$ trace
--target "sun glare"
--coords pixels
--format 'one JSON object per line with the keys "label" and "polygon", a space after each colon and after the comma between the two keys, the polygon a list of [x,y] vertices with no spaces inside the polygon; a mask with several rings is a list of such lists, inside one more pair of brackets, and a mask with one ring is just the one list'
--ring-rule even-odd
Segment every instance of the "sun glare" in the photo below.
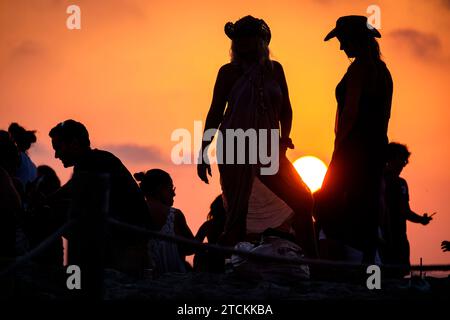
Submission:
{"label": "sun glare", "polygon": [[327,170],[325,163],[316,157],[312,156],[305,156],[296,160],[293,164],[295,168],[305,183],[310,189],[312,193],[320,189]]}

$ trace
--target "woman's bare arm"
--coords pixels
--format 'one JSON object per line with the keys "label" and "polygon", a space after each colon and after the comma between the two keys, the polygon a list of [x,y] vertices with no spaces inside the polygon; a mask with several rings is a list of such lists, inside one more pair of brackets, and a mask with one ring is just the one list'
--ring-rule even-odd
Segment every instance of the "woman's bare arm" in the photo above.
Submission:
{"label": "woman's bare arm", "polygon": [[[229,76],[229,65],[223,65],[219,70],[214,87],[213,96],[210,108],[207,115],[204,131],[211,129],[217,129],[222,121],[227,101],[228,90],[227,85],[228,80]],[[202,141],[202,150],[208,146],[211,141]]]}
{"label": "woman's bare arm", "polygon": [[281,138],[289,138],[290,133],[291,131],[293,115],[288,89],[287,83],[282,65],[278,61],[273,61],[276,77],[281,89],[283,96],[282,106],[281,110],[280,119],[281,134]]}
{"label": "woman's bare arm", "polygon": [[[212,129],[217,130],[222,121],[227,101],[229,77],[229,71],[230,65],[228,64],[221,67],[218,73],[214,88],[212,102],[206,119],[203,137],[206,131]],[[199,162],[197,166],[197,174],[200,179],[209,184],[207,174],[211,175],[211,168],[209,163],[205,163],[204,155],[206,150],[210,144],[211,140],[206,141],[202,139],[202,144],[199,156]]]}
{"label": "woman's bare arm", "polygon": [[198,242],[203,242],[207,235],[209,226],[210,225],[210,221],[208,220],[203,223],[198,230],[196,235],[195,236],[195,240],[200,241]]}

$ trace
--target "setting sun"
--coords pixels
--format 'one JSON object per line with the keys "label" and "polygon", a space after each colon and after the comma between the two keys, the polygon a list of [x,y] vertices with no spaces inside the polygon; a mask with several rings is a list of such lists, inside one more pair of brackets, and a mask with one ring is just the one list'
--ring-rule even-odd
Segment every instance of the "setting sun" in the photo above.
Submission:
{"label": "setting sun", "polygon": [[327,170],[327,166],[321,160],[316,157],[312,156],[305,156],[296,160],[293,164],[295,168],[303,180],[307,185],[310,189],[312,193],[313,192],[317,191],[321,186]]}

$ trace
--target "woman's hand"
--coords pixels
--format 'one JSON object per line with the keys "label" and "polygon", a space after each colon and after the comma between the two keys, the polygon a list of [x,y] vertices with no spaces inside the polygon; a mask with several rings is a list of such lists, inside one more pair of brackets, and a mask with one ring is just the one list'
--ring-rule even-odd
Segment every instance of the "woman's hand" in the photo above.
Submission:
{"label": "woman's hand", "polygon": [[444,252],[450,251],[450,242],[448,241],[444,241],[441,243],[441,247]]}
{"label": "woman's hand", "polygon": [[429,223],[433,218],[426,213],[421,217],[421,222],[419,222],[423,225],[425,225],[429,224]]}
{"label": "woman's hand", "polygon": [[295,147],[293,144],[291,139],[289,138],[280,138],[280,142],[279,146],[280,150],[280,156],[286,156],[286,153],[287,149],[294,149]]}
{"label": "woman's hand", "polygon": [[207,174],[209,174],[209,176],[212,176],[211,171],[211,167],[209,164],[204,161],[201,162],[203,163],[198,163],[197,166],[197,174],[200,179],[207,184],[209,184]]}

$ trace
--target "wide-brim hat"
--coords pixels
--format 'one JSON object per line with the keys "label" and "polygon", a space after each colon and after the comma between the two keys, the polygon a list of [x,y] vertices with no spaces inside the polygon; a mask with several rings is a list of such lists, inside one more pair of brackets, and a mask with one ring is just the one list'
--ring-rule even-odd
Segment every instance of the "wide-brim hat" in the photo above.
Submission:
{"label": "wide-brim hat", "polygon": [[232,40],[237,38],[244,37],[259,36],[268,43],[270,42],[271,38],[271,32],[269,27],[263,19],[259,19],[249,15],[240,19],[234,23],[230,22],[226,22],[224,29],[226,35]]}
{"label": "wide-brim hat", "polygon": [[363,16],[353,15],[340,17],[336,22],[336,27],[328,33],[324,40],[327,41],[332,38],[338,36],[361,37],[372,37],[381,38],[379,31],[369,24],[367,17]]}

